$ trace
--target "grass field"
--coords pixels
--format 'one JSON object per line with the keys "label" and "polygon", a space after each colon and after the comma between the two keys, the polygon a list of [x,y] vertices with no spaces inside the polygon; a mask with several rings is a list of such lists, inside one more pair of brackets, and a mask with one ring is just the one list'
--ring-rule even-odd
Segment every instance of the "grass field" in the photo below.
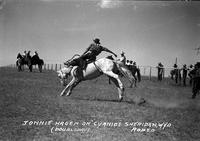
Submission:
{"label": "grass field", "polygon": [[[32,74],[28,71],[20,72],[12,68],[0,68],[0,140],[17,141],[30,141],[28,140],[41,141],[57,140],[60,141],[105,141],[200,141],[200,95],[195,99],[191,99],[191,87],[185,87],[174,84],[173,81],[166,79],[160,83],[155,80],[150,81],[146,79],[139,83],[137,88],[128,88],[128,81],[123,79],[125,86],[125,97],[122,102],[118,102],[118,97],[117,90],[113,84],[109,85],[107,77],[103,76],[93,80],[80,83],[74,90],[71,96],[67,97],[60,97],[59,95],[63,88],[60,84],[56,73],[52,71],[44,71],[42,74],[35,70]],[[145,99],[146,103],[140,103],[141,99]]]}

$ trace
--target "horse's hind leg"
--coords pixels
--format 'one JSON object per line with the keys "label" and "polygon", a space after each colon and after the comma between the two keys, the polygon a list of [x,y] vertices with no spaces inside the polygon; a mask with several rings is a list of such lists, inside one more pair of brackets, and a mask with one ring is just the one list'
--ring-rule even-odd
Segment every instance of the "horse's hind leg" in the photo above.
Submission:
{"label": "horse's hind leg", "polygon": [[103,72],[106,74],[110,77],[111,81],[114,82],[114,83],[117,87],[119,95],[120,102],[123,98],[124,90],[124,89],[123,85],[120,79],[119,80],[119,76],[111,71],[107,72]]}
{"label": "horse's hind leg", "polygon": [[[126,79],[127,77],[130,83],[130,88],[132,88],[134,82],[136,82],[136,81],[133,75],[132,76],[132,72],[126,67],[121,67],[122,72],[123,70],[123,75],[125,75]],[[136,88],[136,83],[135,86]]]}
{"label": "horse's hind leg", "polygon": [[74,88],[78,85],[80,81],[79,80],[75,80],[74,83],[73,82],[69,88],[69,92],[68,90],[67,95],[68,97],[71,93],[73,89]]}
{"label": "horse's hind leg", "polygon": [[119,85],[118,81],[114,78],[111,77],[110,79],[117,87],[119,96],[119,100],[122,101],[123,99],[123,89],[120,88]]}

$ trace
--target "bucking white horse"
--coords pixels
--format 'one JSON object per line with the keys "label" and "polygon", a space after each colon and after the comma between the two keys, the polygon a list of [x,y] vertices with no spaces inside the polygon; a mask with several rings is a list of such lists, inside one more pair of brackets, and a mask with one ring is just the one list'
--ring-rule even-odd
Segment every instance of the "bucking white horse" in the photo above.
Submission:
{"label": "bucking white horse", "polygon": [[[102,58],[98,60],[97,60],[94,62],[88,64],[86,68],[84,70],[77,66],[69,66],[65,65],[61,70],[57,71],[59,77],[61,82],[64,86],[66,86],[61,93],[60,96],[64,96],[66,92],[67,97],[68,96],[70,95],[74,87],[76,87],[81,81],[90,80],[98,77],[102,75],[103,74],[107,75],[116,86],[118,90],[119,98],[120,102],[123,98],[124,92],[124,87],[117,72],[119,72],[119,71],[127,78],[128,78],[132,85],[135,81],[134,78],[129,70],[122,66],[116,61],[106,58]],[[67,79],[70,74],[72,76],[72,80],[66,85],[66,79]]]}

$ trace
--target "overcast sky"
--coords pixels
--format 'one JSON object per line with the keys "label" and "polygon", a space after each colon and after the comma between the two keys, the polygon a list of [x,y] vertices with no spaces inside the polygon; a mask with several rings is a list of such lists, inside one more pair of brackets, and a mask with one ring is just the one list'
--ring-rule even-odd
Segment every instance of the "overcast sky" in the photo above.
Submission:
{"label": "overcast sky", "polygon": [[[62,63],[67,59],[71,58],[76,53],[81,54],[89,45],[94,37],[100,38],[102,45],[108,48],[119,55],[123,49],[127,58],[137,62],[138,65],[147,65],[156,66],[160,61],[167,67],[172,67],[177,56],[179,65],[195,63],[200,58],[200,54],[196,56],[196,52],[194,49],[200,46],[200,2],[142,2],[124,1],[120,0],[112,2],[111,0],[25,0],[7,0],[0,8],[0,65],[15,64],[17,53],[23,53],[24,50],[30,50],[33,55],[35,49],[46,63]],[[103,52],[98,58],[109,55]]]}

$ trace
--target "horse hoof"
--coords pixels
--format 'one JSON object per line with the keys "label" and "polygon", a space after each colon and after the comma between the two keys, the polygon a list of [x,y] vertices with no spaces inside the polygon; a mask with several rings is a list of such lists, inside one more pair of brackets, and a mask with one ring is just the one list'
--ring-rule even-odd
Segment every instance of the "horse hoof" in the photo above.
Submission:
{"label": "horse hoof", "polygon": [[64,96],[64,93],[61,93],[60,96]]}
{"label": "horse hoof", "polygon": [[147,102],[146,101],[144,98],[141,98],[138,104],[139,105],[141,105]]}
{"label": "horse hoof", "polygon": [[196,96],[194,95],[192,95],[192,99],[195,99]]}
{"label": "horse hoof", "polygon": [[122,96],[119,100],[120,103],[123,99],[123,98]]}
{"label": "horse hoof", "polygon": [[70,96],[71,93],[67,93],[66,96]]}

